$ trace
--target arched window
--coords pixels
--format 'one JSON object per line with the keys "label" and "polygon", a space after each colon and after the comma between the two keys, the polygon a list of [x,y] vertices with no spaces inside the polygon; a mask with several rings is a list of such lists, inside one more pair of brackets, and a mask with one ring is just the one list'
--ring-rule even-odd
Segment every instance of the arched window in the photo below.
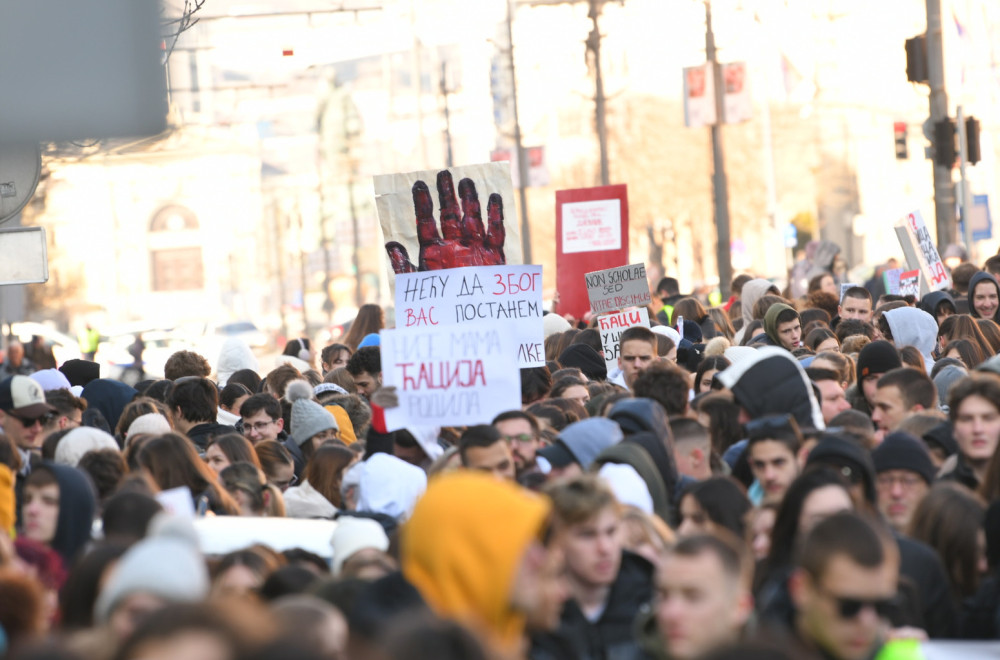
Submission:
{"label": "arched window", "polygon": [[[150,221],[149,230],[152,235],[150,255],[152,275],[152,289],[159,292],[200,290],[204,288],[204,267],[201,245],[177,245],[176,241],[165,241],[166,235],[199,230],[199,226],[196,215],[189,208],[179,205],[168,205],[156,212]],[[191,243],[198,242],[197,237],[192,237]]]}

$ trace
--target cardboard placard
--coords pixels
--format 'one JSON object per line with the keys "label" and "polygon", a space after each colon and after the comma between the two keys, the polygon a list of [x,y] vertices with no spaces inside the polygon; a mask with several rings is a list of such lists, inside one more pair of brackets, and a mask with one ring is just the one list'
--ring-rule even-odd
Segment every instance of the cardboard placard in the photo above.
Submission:
{"label": "cardboard placard", "polygon": [[393,274],[473,266],[522,263],[521,242],[509,164],[501,162],[453,167],[445,170],[430,170],[374,176],[376,206],[388,256],[389,282],[393,284]]}
{"label": "cardboard placard", "polygon": [[632,307],[642,307],[652,303],[646,272],[645,265],[641,263],[588,273],[585,277],[591,310],[596,314],[604,314]]}
{"label": "cardboard placard", "polygon": [[648,312],[646,308],[638,308],[598,317],[598,328],[601,336],[605,362],[609,373],[618,368],[618,361],[620,349],[620,336],[626,329],[636,326],[650,327]]}
{"label": "cardboard placard", "polygon": [[441,328],[435,327],[382,330],[380,343],[384,385],[396,387],[400,406],[384,411],[388,430],[395,430],[409,426],[459,426],[489,423],[498,413],[521,408],[520,372],[516,362],[510,358],[515,349],[514,338],[494,321],[479,320]]}
{"label": "cardboard placard", "polygon": [[484,320],[501,329],[513,339],[513,349],[508,358],[515,366],[526,367],[545,365],[542,294],[542,267],[537,265],[505,266],[501,265],[407,273],[396,275],[395,303],[396,327],[400,329],[427,328],[435,329]]}
{"label": "cardboard placard", "polygon": [[903,267],[902,268],[890,269],[883,272],[883,280],[886,292],[886,294],[899,295],[900,279],[901,275],[904,271]]}
{"label": "cardboard placard", "polygon": [[895,232],[906,257],[907,265],[912,269],[918,269],[922,277],[920,289],[916,295],[920,297],[928,292],[949,289],[951,285],[950,278],[939,255],[924,221],[919,211],[915,211],[903,217],[897,224]]}
{"label": "cardboard placard", "polygon": [[617,267],[628,263],[629,244],[627,188],[624,184],[604,187],[556,191],[556,253],[557,273],[556,282],[560,298],[557,313],[581,318],[590,310],[585,278],[586,273]]}
{"label": "cardboard placard", "polygon": [[919,298],[920,288],[920,278],[921,274],[919,270],[910,270],[912,271],[901,272],[899,280],[898,295],[904,296],[911,295]]}

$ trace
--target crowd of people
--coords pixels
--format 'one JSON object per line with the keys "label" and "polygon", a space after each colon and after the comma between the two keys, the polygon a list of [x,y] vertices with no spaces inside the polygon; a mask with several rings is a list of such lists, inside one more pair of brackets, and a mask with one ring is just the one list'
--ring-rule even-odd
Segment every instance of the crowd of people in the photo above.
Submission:
{"label": "crowd of people", "polygon": [[[384,310],[366,304],[341,342],[318,349],[307,338],[289,341],[273,369],[263,371],[250,348],[236,337],[225,342],[214,369],[202,354],[180,350],[166,362],[164,378],[128,384],[101,376],[99,364],[83,359],[32,371],[18,346],[8,347],[0,402],[0,655],[21,659],[161,660],[494,658],[575,659],[873,658],[899,640],[996,640],[1000,635],[1000,286],[993,272],[998,256],[981,269],[964,262],[950,272],[954,288],[920,297],[886,294],[881,281],[841,289],[833,272],[823,270],[802,283],[801,294],[747,274],[735,277],[730,299],[709,309],[667,277],[657,286],[650,327],[630,327],[620,335],[618,365],[609,371],[600,332],[590,323],[547,313],[542,320],[546,366],[521,369],[521,407],[467,428],[386,428],[385,411],[399,404],[393,388],[383,387],[379,338]],[[326,556],[284,545],[281,538],[217,555],[203,553],[192,520],[223,516],[335,520]],[[187,507],[166,505],[179,490]]]}

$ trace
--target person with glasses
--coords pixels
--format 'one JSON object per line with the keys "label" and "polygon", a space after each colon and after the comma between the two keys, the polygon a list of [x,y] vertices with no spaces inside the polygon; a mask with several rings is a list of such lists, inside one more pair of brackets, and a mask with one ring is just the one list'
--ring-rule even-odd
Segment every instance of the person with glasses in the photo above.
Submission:
{"label": "person with glasses", "polygon": [[30,473],[32,458],[40,455],[42,443],[44,439],[43,428],[45,418],[57,410],[46,402],[42,386],[27,376],[15,375],[0,381],[0,427],[5,435],[11,439],[17,447],[22,459],[21,475],[25,476]]}
{"label": "person with glasses", "polygon": [[529,413],[519,410],[513,410],[502,413],[494,418],[492,425],[500,434],[510,447],[518,480],[530,473],[537,472],[536,453],[540,447],[539,434],[540,429],[537,419]]}
{"label": "person with glasses", "polygon": [[274,441],[282,443],[287,439],[287,434],[284,430],[284,421],[280,402],[269,394],[263,393],[253,395],[244,401],[240,408],[241,421],[239,425],[244,436],[254,445],[266,441]]}
{"label": "person with glasses", "polygon": [[937,471],[923,442],[906,432],[899,431],[890,434],[871,452],[875,470],[878,508],[892,527],[899,533],[906,533],[917,507],[927,494]]}
{"label": "person with glasses", "polygon": [[81,425],[83,412],[87,409],[87,402],[75,396],[67,389],[53,389],[45,392],[45,398],[47,403],[55,408],[55,411],[42,419],[43,428],[42,441],[52,433],[61,430],[74,428]]}
{"label": "person with glasses", "polygon": [[461,462],[464,468],[489,473],[498,478],[511,481],[515,481],[515,465],[510,444],[506,442],[500,433],[495,427],[486,425],[477,425],[467,428],[463,433],[458,444]]}
{"label": "person with glasses", "polygon": [[889,617],[893,612],[900,565],[899,551],[892,539],[883,528],[852,512],[840,512],[818,523],[806,537],[797,565],[789,581],[789,588],[795,609],[794,626],[795,635],[805,648],[836,660],[861,660],[875,656],[885,640],[889,627]]}

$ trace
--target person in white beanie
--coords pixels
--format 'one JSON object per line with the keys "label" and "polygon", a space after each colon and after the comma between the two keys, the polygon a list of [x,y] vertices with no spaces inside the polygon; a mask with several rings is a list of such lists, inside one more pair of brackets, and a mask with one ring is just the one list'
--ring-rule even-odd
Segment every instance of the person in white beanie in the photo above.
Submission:
{"label": "person in white beanie", "polygon": [[237,336],[230,336],[222,345],[217,364],[217,381],[220,388],[226,387],[228,380],[234,373],[243,369],[248,369],[259,372],[259,363],[246,341]]}
{"label": "person in white beanie", "polygon": [[97,623],[108,625],[119,642],[129,636],[140,621],[150,613],[173,603],[193,603],[201,601],[208,596],[210,583],[205,561],[198,548],[197,534],[189,521],[161,513],[150,522],[150,535],[133,546],[122,556],[108,578],[95,603],[94,616]]}
{"label": "person in white beanie", "polygon": [[634,507],[648,514],[654,514],[653,501],[646,483],[633,467],[627,464],[607,463],[598,470],[598,475],[608,484],[618,500],[621,504]]}
{"label": "person in white beanie", "polygon": [[338,520],[330,542],[333,552],[331,563],[332,575],[336,576],[340,575],[346,562],[357,557],[364,551],[372,551],[385,554],[389,547],[389,540],[381,524],[371,519],[348,516],[342,516]]}
{"label": "person in white beanie", "polygon": [[426,489],[427,483],[426,473],[421,469],[391,455],[381,452],[371,455],[366,461],[357,463],[345,472],[341,486],[344,508],[357,511],[383,514],[402,522],[409,517],[417,501]]}
{"label": "person in white beanie", "polygon": [[312,399],[313,390],[307,381],[292,381],[286,388],[285,398],[292,403],[289,436],[284,445],[293,458],[296,478],[301,479],[308,461],[319,447],[325,442],[339,438],[339,427],[333,415],[321,405]]}
{"label": "person in white beanie", "polygon": [[45,392],[53,390],[63,389],[70,390],[71,384],[66,376],[60,371],[54,368],[41,370],[32,373],[29,377],[39,384]]}
{"label": "person in white beanie", "polygon": [[543,316],[543,334],[546,339],[551,335],[560,333],[571,329],[571,325],[566,319],[559,315],[554,313],[550,313]]}
{"label": "person in white beanie", "polygon": [[161,435],[172,431],[170,424],[166,417],[159,413],[146,413],[136,418],[129,426],[126,432],[125,441],[126,447],[132,437],[140,434],[153,435]]}
{"label": "person in white beanie", "polygon": [[102,430],[94,427],[81,426],[73,429],[59,440],[55,452],[54,461],[58,464],[76,467],[84,455],[91,451],[107,449],[120,450],[113,436]]}

